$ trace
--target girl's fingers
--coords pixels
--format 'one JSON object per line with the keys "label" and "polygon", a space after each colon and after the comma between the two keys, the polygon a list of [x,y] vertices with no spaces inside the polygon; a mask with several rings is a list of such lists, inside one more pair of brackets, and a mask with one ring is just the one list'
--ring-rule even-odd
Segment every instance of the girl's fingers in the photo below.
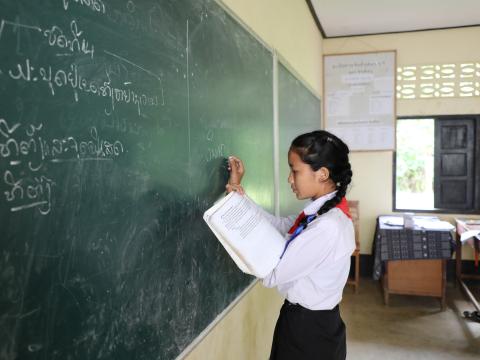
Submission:
{"label": "girl's fingers", "polygon": [[230,176],[229,183],[241,183],[241,181],[245,172],[244,166],[242,161],[238,158],[234,156],[229,156],[228,161]]}
{"label": "girl's fingers", "polygon": [[241,159],[234,157],[234,161],[235,165],[236,166],[239,173],[242,174],[244,173],[244,165]]}
{"label": "girl's fingers", "polygon": [[244,190],[241,185],[242,178],[244,174],[244,166],[242,161],[238,158],[234,156],[229,156],[228,161],[229,168],[230,174],[228,182],[226,186],[227,192],[235,191],[242,195],[244,194]]}
{"label": "girl's fingers", "polygon": [[234,166],[239,169],[243,169],[243,164],[242,160],[234,156],[229,156],[229,164],[232,166]]}

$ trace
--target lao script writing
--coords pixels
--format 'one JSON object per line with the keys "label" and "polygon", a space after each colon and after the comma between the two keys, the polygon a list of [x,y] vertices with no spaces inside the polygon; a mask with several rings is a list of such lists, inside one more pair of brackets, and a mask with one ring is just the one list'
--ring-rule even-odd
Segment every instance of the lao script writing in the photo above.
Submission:
{"label": "lao script writing", "polygon": [[0,164],[6,165],[6,169],[3,174],[2,185],[5,189],[3,192],[5,199],[9,204],[12,212],[33,208],[37,208],[40,213],[45,215],[50,212],[52,203],[53,189],[57,181],[52,179],[45,168],[47,163],[58,164],[67,162],[98,161],[111,161],[123,154],[125,150],[121,141],[102,139],[95,127],[90,127],[86,139],[82,140],[74,136],[66,136],[59,138],[48,138],[43,135],[44,124],[40,123],[36,125],[18,123],[10,124],[4,119],[0,118]]}

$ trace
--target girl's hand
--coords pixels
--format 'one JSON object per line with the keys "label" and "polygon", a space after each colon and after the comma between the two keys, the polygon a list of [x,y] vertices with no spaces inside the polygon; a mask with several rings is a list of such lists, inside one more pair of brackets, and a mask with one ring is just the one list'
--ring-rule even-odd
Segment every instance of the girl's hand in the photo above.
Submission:
{"label": "girl's hand", "polygon": [[229,193],[233,191],[235,191],[242,195],[246,194],[242,186],[238,184],[230,185],[232,184],[227,184],[226,187],[226,192]]}
{"label": "girl's hand", "polygon": [[230,176],[228,182],[226,186],[227,193],[230,193],[232,191],[236,191],[240,193],[240,194],[244,194],[244,191],[241,185],[241,181],[245,173],[245,168],[242,160],[234,156],[229,156],[228,161],[228,168],[230,172]]}

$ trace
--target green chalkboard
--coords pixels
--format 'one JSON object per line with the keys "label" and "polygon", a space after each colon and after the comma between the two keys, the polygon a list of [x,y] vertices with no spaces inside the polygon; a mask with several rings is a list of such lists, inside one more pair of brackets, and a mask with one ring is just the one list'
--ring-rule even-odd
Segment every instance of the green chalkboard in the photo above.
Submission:
{"label": "green chalkboard", "polygon": [[105,0],[0,0],[0,270],[0,358],[5,359],[174,359],[196,337],[254,280],[239,271],[202,221],[202,214],[223,193],[226,176],[225,157],[233,152],[244,159],[252,175],[246,186],[253,198],[269,210],[273,208],[272,121],[272,55],[214,1],[182,0],[109,1]]}
{"label": "green chalkboard", "polygon": [[288,164],[288,150],[293,139],[300,134],[311,131],[320,129],[320,101],[286,66],[279,62],[278,67],[279,127],[279,160],[280,164],[279,169],[280,178],[279,185],[279,206],[281,215],[295,215],[303,209],[304,202],[297,200],[287,181],[290,170]]}

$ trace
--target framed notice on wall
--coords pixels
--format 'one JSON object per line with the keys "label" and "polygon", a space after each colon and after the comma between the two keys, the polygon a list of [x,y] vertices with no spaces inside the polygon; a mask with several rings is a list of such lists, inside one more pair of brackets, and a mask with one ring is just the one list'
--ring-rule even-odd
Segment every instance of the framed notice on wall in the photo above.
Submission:
{"label": "framed notice on wall", "polygon": [[345,141],[352,151],[395,150],[395,121],[396,117],[395,98],[396,51],[387,51],[385,52],[372,52],[364,53],[324,55],[324,99],[323,106],[325,129],[335,134]]}

